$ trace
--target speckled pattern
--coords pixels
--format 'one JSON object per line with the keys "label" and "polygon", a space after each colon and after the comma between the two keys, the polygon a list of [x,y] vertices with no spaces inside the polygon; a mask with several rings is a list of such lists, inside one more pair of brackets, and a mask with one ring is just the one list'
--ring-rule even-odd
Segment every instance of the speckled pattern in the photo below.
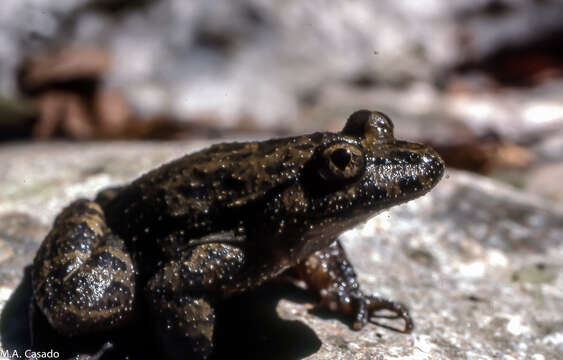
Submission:
{"label": "speckled pattern", "polygon": [[79,200],[68,206],[58,218],[34,260],[32,276],[34,295],[40,308],[55,329],[69,337],[108,330],[126,323],[138,303],[147,304],[156,332],[164,345],[172,342],[177,349],[168,354],[192,355],[205,358],[213,349],[214,304],[222,298],[257,286],[298,264],[297,273],[320,297],[322,306],[352,317],[354,329],[361,329],[379,309],[391,310],[405,321],[405,333],[413,328],[407,311],[401,304],[378,297],[364,295],[359,289],[354,272],[336,238],[344,231],[366,220],[381,210],[423,195],[439,181],[444,171],[443,161],[427,146],[394,140],[392,123],[384,114],[362,110],[352,114],[341,133],[323,133],[259,142],[220,144],[165,164],[121,188],[114,188],[100,193],[95,201]]}
{"label": "speckled pattern", "polygon": [[35,265],[32,269],[32,277],[34,281],[34,296],[40,308],[49,310],[44,312],[53,327],[67,336],[104,330],[110,330],[129,318],[133,309],[133,300],[135,292],[135,271],[132,260],[123,241],[111,233],[105,222],[103,211],[97,203],[85,200],[78,200],[64,210],[56,219],[53,228],[37,252]]}

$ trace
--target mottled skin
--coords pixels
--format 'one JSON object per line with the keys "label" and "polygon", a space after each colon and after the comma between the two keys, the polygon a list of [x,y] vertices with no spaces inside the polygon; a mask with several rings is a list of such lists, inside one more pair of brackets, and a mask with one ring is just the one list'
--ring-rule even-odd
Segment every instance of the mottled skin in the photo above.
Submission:
{"label": "mottled skin", "polygon": [[52,326],[59,332],[69,337],[112,330],[127,323],[141,303],[147,310],[163,348],[174,348],[168,356],[206,358],[213,348],[214,307],[221,299],[257,286],[291,268],[320,297],[320,305],[352,317],[354,329],[361,329],[380,309],[390,310],[405,321],[405,333],[413,328],[407,311],[401,304],[362,293],[353,270],[337,238],[342,232],[366,220],[382,210],[422,195],[431,189],[443,175],[444,163],[431,148],[422,145],[394,140],[392,122],[382,113],[363,110],[352,114],[340,133],[322,133],[258,142],[220,144],[175,160],[147,173],[127,186],[102,191],[94,201],[78,200],[67,207],[57,218],[53,228],[41,246],[34,261],[32,275],[34,298]]}

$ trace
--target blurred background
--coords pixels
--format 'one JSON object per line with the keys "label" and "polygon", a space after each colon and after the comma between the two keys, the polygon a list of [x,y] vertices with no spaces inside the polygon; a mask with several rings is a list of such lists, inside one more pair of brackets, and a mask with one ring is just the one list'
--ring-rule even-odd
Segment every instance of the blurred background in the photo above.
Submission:
{"label": "blurred background", "polygon": [[254,0],[147,0],[125,1],[99,0],[1,0],[0,11],[0,151],[27,142],[62,140],[79,141],[224,139],[234,137],[269,137],[316,131],[340,131],[348,115],[361,108],[384,111],[394,120],[397,136],[431,144],[441,153],[449,166],[490,176],[563,204],[563,76],[563,0],[434,0],[276,1]]}

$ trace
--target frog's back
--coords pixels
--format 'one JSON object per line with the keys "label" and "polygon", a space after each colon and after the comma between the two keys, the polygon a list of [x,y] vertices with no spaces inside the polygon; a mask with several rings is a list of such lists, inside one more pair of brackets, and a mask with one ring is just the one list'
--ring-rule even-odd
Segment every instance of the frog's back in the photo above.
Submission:
{"label": "frog's back", "polygon": [[192,236],[201,236],[213,231],[223,230],[231,227],[249,205],[264,198],[269,193],[294,182],[299,175],[300,170],[313,154],[316,148],[323,140],[325,134],[318,133],[310,135],[257,142],[217,144],[211,147],[182,157],[164,165],[144,175],[126,187],[119,194],[107,210],[112,213],[110,218],[121,219],[116,226],[119,233],[126,237],[150,235],[165,227],[169,230],[180,222],[183,229],[192,230]]}

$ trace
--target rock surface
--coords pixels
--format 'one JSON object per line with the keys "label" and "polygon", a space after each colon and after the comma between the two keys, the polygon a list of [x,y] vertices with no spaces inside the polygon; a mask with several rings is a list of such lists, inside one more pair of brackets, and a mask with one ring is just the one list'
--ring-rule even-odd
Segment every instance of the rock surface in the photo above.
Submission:
{"label": "rock surface", "polygon": [[[307,350],[284,357],[320,359],[557,359],[563,354],[563,210],[550,203],[482,177],[451,171],[429,195],[381,214],[362,226],[342,235],[346,249],[354,263],[364,290],[402,301],[409,306],[417,328],[408,336],[370,324],[360,332],[352,331],[342,322],[329,316],[316,316],[311,313],[313,299],[282,298],[277,305],[278,320],[273,325],[274,330],[294,324],[311,338],[287,336],[296,348],[306,341],[311,343]],[[91,196],[102,187],[126,181],[167,160],[206,145],[202,142],[180,143],[145,143],[81,144],[72,143],[4,145],[0,154],[0,287],[0,313],[22,278],[23,268],[31,262],[35,251],[58,211],[71,200],[81,196]],[[255,346],[268,344],[270,333],[259,333]],[[269,354],[287,353],[287,344],[282,348],[268,347]],[[5,340],[9,335],[4,331],[0,336]],[[222,349],[225,354],[232,353],[231,349]],[[3,317],[11,314],[4,310]]]}

